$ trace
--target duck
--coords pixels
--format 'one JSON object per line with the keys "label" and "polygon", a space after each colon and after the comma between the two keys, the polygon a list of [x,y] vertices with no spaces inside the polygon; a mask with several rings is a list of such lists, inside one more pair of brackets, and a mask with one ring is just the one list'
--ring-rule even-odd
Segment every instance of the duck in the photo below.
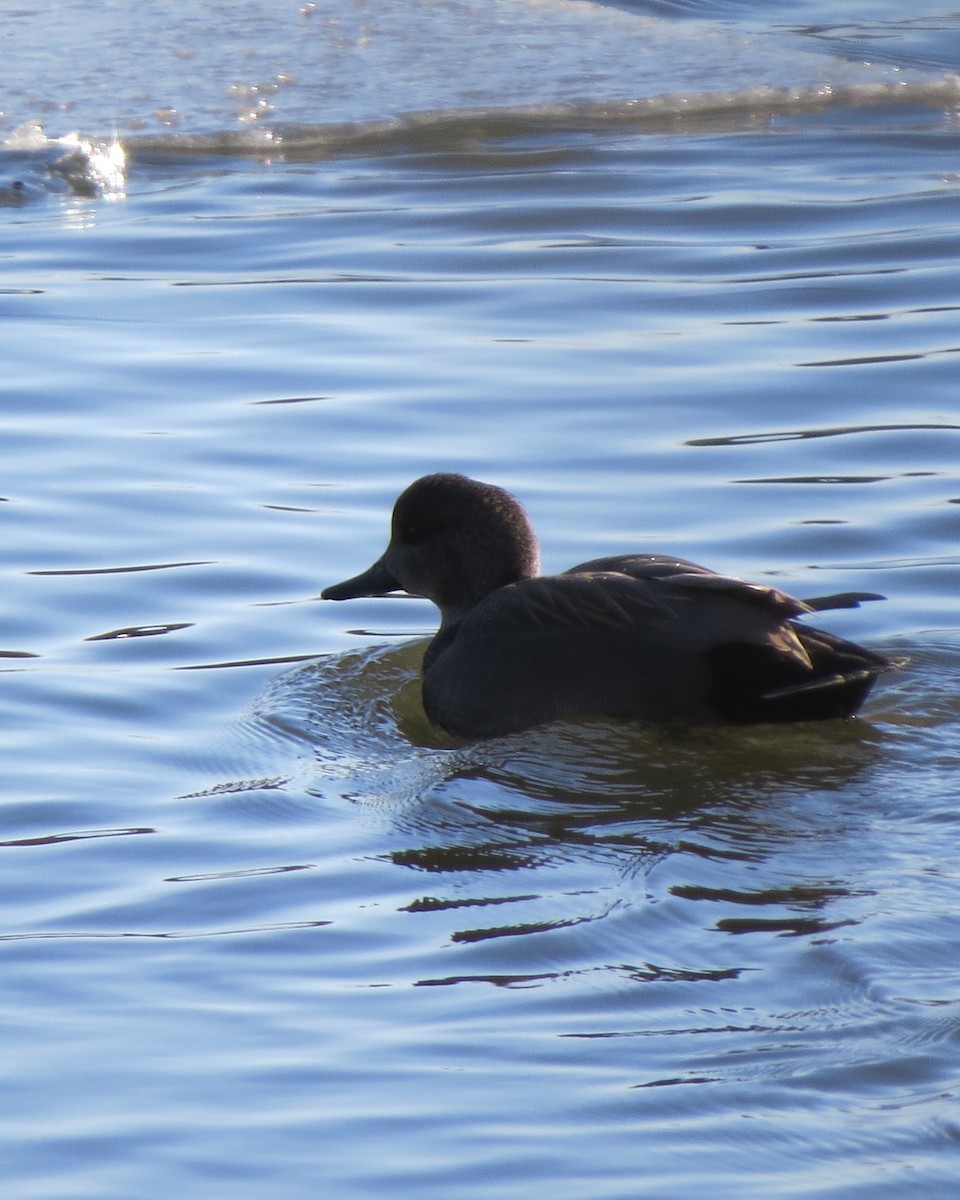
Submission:
{"label": "duck", "polygon": [[423,707],[429,719],[456,739],[473,740],[516,733],[562,719],[606,718],[652,724],[745,725],[846,719],[855,716],[879,676],[896,662],[823,630],[797,622],[811,613],[858,606],[861,601],[884,599],[873,593],[850,592],[799,600],[772,586],[724,575],[676,556],[642,553],[596,558],[554,575],[541,575],[538,540],[521,502],[503,488],[455,473],[433,473],[412,482],[395,502],[388,547],[367,571],[324,589],[320,599],[339,601],[401,592],[430,599],[440,611],[439,628],[424,652],[421,681]]}

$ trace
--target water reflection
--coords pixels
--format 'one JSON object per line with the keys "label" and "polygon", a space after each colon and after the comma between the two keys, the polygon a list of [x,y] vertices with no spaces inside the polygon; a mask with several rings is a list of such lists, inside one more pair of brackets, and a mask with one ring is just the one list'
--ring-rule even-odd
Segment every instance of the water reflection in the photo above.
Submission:
{"label": "water reflection", "polygon": [[[651,729],[599,720],[568,722],[463,747],[428,724],[419,702],[420,641],[325,658],[277,679],[257,703],[247,733],[292,740],[310,748],[313,769],[305,790],[319,799],[372,806],[385,817],[378,859],[403,873],[396,886],[417,888],[396,910],[443,927],[445,942],[477,960],[472,968],[419,979],[426,984],[474,981],[531,986],[534,974],[507,971],[496,947],[521,940],[562,941],[564,971],[627,970],[637,979],[727,977],[745,969],[745,962],[716,961],[690,932],[826,936],[859,919],[855,910],[865,894],[851,874],[821,869],[824,843],[847,844],[870,819],[866,801],[876,769],[890,750],[884,731],[863,720],[772,728]],[[610,961],[607,943],[631,912],[644,923],[646,950],[639,965],[625,946],[619,963]],[[606,939],[588,930],[609,927]]]}
{"label": "water reflection", "polygon": [[777,790],[802,791],[831,783],[841,789],[876,759],[876,734],[865,721],[811,723],[788,728],[653,727],[595,719],[555,723],[519,734],[462,745],[428,722],[420,703],[419,671],[425,640],[323,658],[276,680],[257,702],[254,716],[267,727],[310,741],[316,758],[319,790],[341,765],[355,777],[388,769],[381,781],[384,797],[410,794],[401,784],[404,764],[419,767],[419,796],[457,794],[459,807],[485,817],[513,821],[552,835],[577,826],[615,826],[642,805],[643,818],[674,819],[732,799]]}

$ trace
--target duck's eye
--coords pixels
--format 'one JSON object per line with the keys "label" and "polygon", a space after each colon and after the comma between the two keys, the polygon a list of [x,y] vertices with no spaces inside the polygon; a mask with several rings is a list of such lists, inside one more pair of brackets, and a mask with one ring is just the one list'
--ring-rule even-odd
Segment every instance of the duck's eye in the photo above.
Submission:
{"label": "duck's eye", "polygon": [[407,524],[401,527],[401,536],[404,542],[411,544],[416,544],[422,542],[427,535],[427,530],[423,525],[411,524]]}

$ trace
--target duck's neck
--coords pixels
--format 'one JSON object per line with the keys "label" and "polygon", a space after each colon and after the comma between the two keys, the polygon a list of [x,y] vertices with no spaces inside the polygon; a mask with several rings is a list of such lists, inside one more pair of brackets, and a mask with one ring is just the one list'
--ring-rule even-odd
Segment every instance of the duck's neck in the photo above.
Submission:
{"label": "duck's neck", "polygon": [[458,625],[476,608],[502,589],[536,576],[538,564],[534,561],[509,570],[489,569],[476,570],[469,579],[464,579],[463,575],[457,575],[455,585],[445,589],[438,588],[431,598],[440,610],[440,630],[444,631]]}
{"label": "duck's neck", "polygon": [[458,634],[462,618],[455,620],[445,618],[437,632],[427,647],[422,664],[422,671],[426,672],[442,653],[447,646],[451,644]]}

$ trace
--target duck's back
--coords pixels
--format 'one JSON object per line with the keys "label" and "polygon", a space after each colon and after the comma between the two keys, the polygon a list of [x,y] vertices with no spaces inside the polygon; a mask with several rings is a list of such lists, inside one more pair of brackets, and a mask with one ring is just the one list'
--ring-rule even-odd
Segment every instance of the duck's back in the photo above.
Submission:
{"label": "duck's back", "polygon": [[811,608],[772,588],[723,577],[683,560],[640,555],[590,561],[560,576],[526,579],[492,593],[457,623],[441,630],[425,657],[423,693],[427,715],[450,732],[463,737],[491,736],[522,730],[557,718],[595,715],[644,721],[726,722],[743,723],[797,721],[849,716],[857,709],[887,660],[830,634],[796,625],[792,620]]}

